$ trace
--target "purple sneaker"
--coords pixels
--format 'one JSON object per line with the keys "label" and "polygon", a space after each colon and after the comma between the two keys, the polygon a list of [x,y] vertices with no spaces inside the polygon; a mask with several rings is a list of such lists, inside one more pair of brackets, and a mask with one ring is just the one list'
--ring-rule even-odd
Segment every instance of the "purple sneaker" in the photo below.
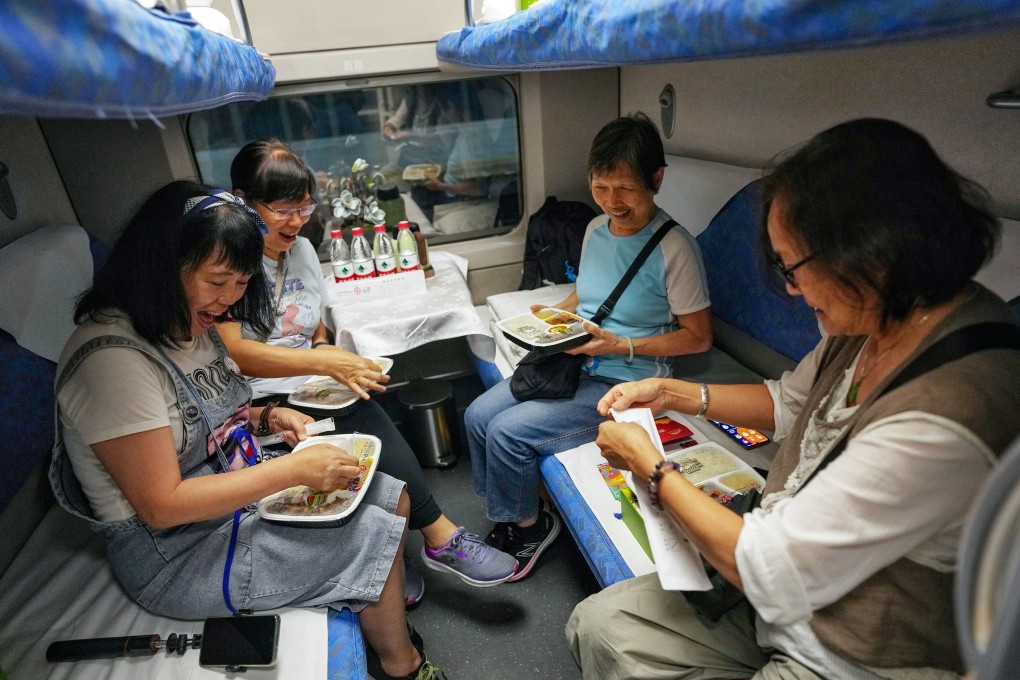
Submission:
{"label": "purple sneaker", "polygon": [[422,555],[424,564],[431,569],[453,573],[466,583],[478,587],[494,586],[505,582],[513,576],[518,566],[515,558],[484,543],[477,535],[467,532],[464,527],[459,527],[451,539],[438,549],[432,549],[427,544],[422,547]]}
{"label": "purple sneaker", "polygon": [[403,558],[405,570],[405,607],[409,608],[417,605],[424,596],[425,588],[425,583],[422,574],[413,561],[408,553],[405,551]]}

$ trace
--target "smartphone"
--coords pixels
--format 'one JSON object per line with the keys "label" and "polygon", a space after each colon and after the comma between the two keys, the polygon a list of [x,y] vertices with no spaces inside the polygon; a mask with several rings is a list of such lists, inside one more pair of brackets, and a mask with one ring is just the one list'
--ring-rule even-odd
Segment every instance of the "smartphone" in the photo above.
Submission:
{"label": "smartphone", "polygon": [[255,616],[241,616],[219,617],[206,619],[203,629],[199,660],[200,667],[269,667],[275,665],[276,661],[280,623],[280,617],[276,615],[259,615]]}
{"label": "smartphone", "polygon": [[766,444],[770,441],[767,436],[753,429],[735,426],[710,419],[707,420],[725,433],[744,448],[749,449]]}

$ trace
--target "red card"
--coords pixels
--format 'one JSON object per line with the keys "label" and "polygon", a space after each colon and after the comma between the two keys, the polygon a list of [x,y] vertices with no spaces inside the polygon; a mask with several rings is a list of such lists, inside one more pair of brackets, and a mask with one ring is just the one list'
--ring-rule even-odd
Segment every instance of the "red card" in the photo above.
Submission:
{"label": "red card", "polygon": [[662,444],[666,444],[693,436],[694,432],[686,426],[668,417],[661,417],[654,420]]}

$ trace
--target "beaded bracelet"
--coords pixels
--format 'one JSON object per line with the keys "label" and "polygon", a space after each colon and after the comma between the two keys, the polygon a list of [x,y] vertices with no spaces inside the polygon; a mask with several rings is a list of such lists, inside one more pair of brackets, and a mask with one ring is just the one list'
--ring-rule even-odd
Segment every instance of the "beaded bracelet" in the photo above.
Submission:
{"label": "beaded bracelet", "polygon": [[259,423],[256,433],[257,436],[265,436],[273,433],[269,425],[269,416],[272,410],[279,405],[279,402],[273,401],[266,404],[260,416]]}
{"label": "beaded bracelet", "polygon": [[661,460],[655,467],[649,476],[647,492],[652,506],[658,509],[662,509],[659,499],[658,489],[662,478],[667,472],[674,471],[682,474],[682,467],[673,461],[669,460]]}

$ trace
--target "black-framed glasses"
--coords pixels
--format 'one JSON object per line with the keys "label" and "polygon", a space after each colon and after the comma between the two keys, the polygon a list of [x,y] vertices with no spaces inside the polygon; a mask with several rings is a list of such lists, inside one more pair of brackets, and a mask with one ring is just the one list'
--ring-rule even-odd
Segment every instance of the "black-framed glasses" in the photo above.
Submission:
{"label": "black-framed glasses", "polygon": [[289,220],[295,213],[303,217],[308,217],[317,209],[317,204],[313,203],[296,208],[275,209],[263,201],[259,201],[273,216],[276,220],[283,221]]}
{"label": "black-framed glasses", "polygon": [[772,266],[785,280],[789,285],[795,288],[798,287],[794,271],[799,268],[816,258],[816,256],[812,254],[789,266],[785,266],[781,258],[778,254],[773,253],[772,260]]}

